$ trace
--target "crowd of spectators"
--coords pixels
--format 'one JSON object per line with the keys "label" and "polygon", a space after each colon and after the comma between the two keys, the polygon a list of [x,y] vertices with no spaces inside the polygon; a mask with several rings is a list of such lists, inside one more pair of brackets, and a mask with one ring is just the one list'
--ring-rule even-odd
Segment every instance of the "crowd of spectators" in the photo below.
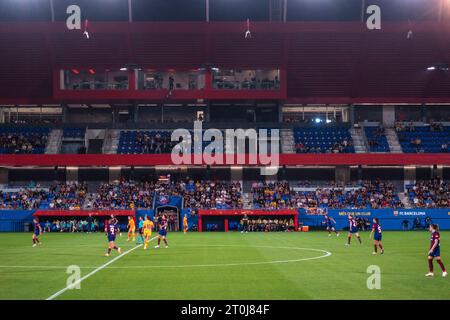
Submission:
{"label": "crowd of spectators", "polygon": [[450,185],[446,182],[439,179],[433,179],[435,180],[423,181],[418,181],[413,185],[408,187],[407,190],[408,195],[413,207],[420,208],[441,208],[450,206]]}
{"label": "crowd of spectators", "polygon": [[[402,122],[396,122],[394,125],[395,130],[398,132],[414,132],[416,131],[416,127],[414,123],[412,121],[408,123]],[[430,125],[430,131],[435,132],[440,132],[444,131],[444,127],[442,123],[440,122],[431,122]]]}
{"label": "crowd of spectators", "polygon": [[82,209],[87,193],[87,185],[83,183],[70,183],[68,184],[56,184],[51,186],[48,193],[47,197],[48,205],[49,209],[66,210],[78,210]]}
{"label": "crowd of spectators", "polygon": [[156,184],[153,182],[145,182],[141,183],[135,182],[131,182],[125,179],[122,179],[115,183],[107,183],[101,184],[95,193],[88,196],[86,200],[85,208],[90,209],[120,209],[151,208],[153,207],[153,196]]}
{"label": "crowd of spectators", "polygon": [[[154,202],[163,198],[168,202],[172,196],[182,200],[183,207],[192,209],[193,215],[199,209],[244,209],[244,198],[241,184],[237,182],[225,182],[197,180],[187,180],[175,182],[165,181],[152,181],[136,182],[122,179],[118,182],[101,184],[94,193],[88,193],[87,185],[83,183],[60,183],[44,188],[39,185],[30,186],[13,192],[6,189],[0,191],[0,209],[15,209],[19,210],[38,209],[70,210],[89,209],[103,209],[110,210],[123,209],[153,208]],[[361,209],[400,208],[404,207],[394,184],[386,181],[377,180],[375,181],[364,181],[356,185],[346,186],[335,183],[331,183],[325,187],[314,187],[311,183],[306,181],[298,183],[296,191],[286,181],[264,182],[254,182],[251,187],[251,196],[248,205],[254,208],[269,209],[269,210],[302,208],[306,209],[321,208],[341,209],[346,208]],[[450,207],[450,183],[437,179],[428,181],[419,181],[413,185],[407,187],[406,194],[409,198],[412,207],[419,208],[439,208]]]}
{"label": "crowd of spectators", "polygon": [[26,188],[17,192],[5,192],[0,190],[0,209],[14,209],[18,210],[22,209],[26,210],[39,208],[40,201],[47,198],[48,193],[44,190],[40,189],[30,189]]}
{"label": "crowd of spectators", "polygon": [[341,209],[342,208],[349,208],[362,209],[367,208],[376,209],[380,208],[405,207],[399,198],[395,186],[391,183],[378,180],[376,181],[368,181],[362,182],[360,186],[356,188],[347,189],[343,188],[318,188],[314,191],[300,191],[292,198],[298,208],[309,208],[320,207]]}
{"label": "crowd of spectators", "polygon": [[415,130],[415,126],[413,122],[406,123],[404,122],[396,122],[394,125],[394,127],[397,133],[400,132],[414,132]]}
{"label": "crowd of spectators", "polygon": [[295,147],[296,153],[350,153],[352,149],[350,148],[353,146],[352,142],[347,139],[343,139],[342,141],[338,142],[336,142],[332,144],[324,150],[324,149],[318,146],[310,146],[306,145],[302,142],[301,141],[295,144]]}
{"label": "crowd of spectators", "polygon": [[23,135],[25,134],[4,133],[0,133],[0,148],[3,153],[14,154],[28,154],[37,153],[38,149],[41,154],[45,148],[47,141],[47,135],[37,134],[39,133]]}
{"label": "crowd of spectators", "polygon": [[171,135],[163,135],[159,133],[153,134],[149,134],[145,132],[138,132],[136,138],[136,142],[142,149],[142,153],[158,154],[165,153],[171,153],[172,149],[178,143],[171,141]]}
{"label": "crowd of spectators", "polygon": [[253,206],[256,208],[278,209],[285,208],[291,208],[295,207],[295,202],[293,201],[289,183],[285,181],[278,181],[274,182],[254,182],[252,186],[253,202]]}
{"label": "crowd of spectators", "polygon": [[184,203],[184,207],[196,209],[200,208],[239,209],[243,207],[242,189],[240,182],[229,182],[193,181],[188,181],[190,182],[184,183],[180,186],[183,191]]}

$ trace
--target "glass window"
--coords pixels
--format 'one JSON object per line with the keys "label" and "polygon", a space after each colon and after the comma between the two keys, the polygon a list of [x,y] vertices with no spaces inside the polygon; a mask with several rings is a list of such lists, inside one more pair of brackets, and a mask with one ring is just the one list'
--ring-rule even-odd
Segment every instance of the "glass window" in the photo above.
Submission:
{"label": "glass window", "polygon": [[382,20],[393,21],[405,21],[409,19],[412,20],[437,20],[439,10],[440,0],[407,0],[409,1],[401,0],[371,0],[370,3],[371,4],[379,5],[381,9]]}
{"label": "glass window", "polygon": [[361,20],[362,0],[335,0],[329,1],[307,0],[288,0],[287,15],[287,20],[290,21],[357,21]]}
{"label": "glass window", "polygon": [[54,12],[56,21],[65,21],[69,15],[66,12],[68,6],[73,5],[78,5],[81,10],[81,17],[83,21],[87,19],[91,21],[128,21],[129,18],[128,13],[128,0],[113,0],[115,1],[107,0],[54,0]]}
{"label": "glass window", "polygon": [[280,88],[280,74],[279,70],[235,70],[217,69],[213,69],[213,88],[217,89],[246,90],[262,89],[263,90],[272,90]]}
{"label": "glass window", "polygon": [[61,89],[66,90],[127,90],[129,85],[128,71],[110,71],[112,70],[99,71],[92,69],[86,70],[72,69],[62,71],[64,79]]}
{"label": "glass window", "polygon": [[270,12],[269,8],[270,0],[210,0],[210,21],[245,21],[249,19],[253,21],[269,21],[269,14]]}
{"label": "glass window", "polygon": [[22,0],[20,1],[16,0],[0,0],[0,21],[51,21],[51,17],[50,4],[49,0]]}
{"label": "glass window", "polygon": [[205,85],[205,76],[203,72],[198,70],[184,71],[174,71],[176,70],[160,71],[147,69],[149,70],[139,71],[138,76],[138,90],[156,90],[160,89],[179,90],[194,90],[203,89]]}
{"label": "glass window", "polygon": [[206,21],[206,4],[205,0],[133,0],[133,20],[136,21]]}

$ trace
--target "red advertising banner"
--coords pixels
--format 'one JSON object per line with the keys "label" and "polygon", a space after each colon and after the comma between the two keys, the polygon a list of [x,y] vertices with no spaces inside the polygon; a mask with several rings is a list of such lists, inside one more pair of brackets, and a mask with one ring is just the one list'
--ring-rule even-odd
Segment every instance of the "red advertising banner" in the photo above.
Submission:
{"label": "red advertising banner", "polygon": [[33,215],[37,217],[48,217],[52,216],[53,217],[58,216],[64,217],[62,216],[70,217],[89,216],[89,214],[95,217],[101,217],[110,216],[112,213],[116,216],[135,216],[135,210],[37,210]]}
{"label": "red advertising banner", "polygon": [[236,216],[245,214],[249,216],[266,216],[270,215],[274,216],[293,215],[298,215],[298,211],[295,209],[282,209],[276,210],[254,209],[214,209],[208,210],[202,209],[197,211],[199,216],[205,215],[214,216]]}
{"label": "red advertising banner", "polygon": [[[112,166],[138,166],[175,165],[172,161],[170,154],[111,155],[109,154],[72,154],[68,155],[58,154],[43,154],[39,155],[35,154],[10,154],[6,155],[0,155],[0,165],[5,166],[81,166],[101,166],[105,167]],[[450,165],[450,154],[388,154],[279,154],[279,165],[285,165],[289,166],[302,165],[318,166],[325,165]],[[234,160],[229,162],[225,161],[221,164],[212,164],[218,166],[241,165],[235,154]],[[200,163],[195,163],[193,156],[190,163],[176,165],[179,166],[194,166],[206,164],[202,158]],[[251,163],[248,153],[243,164],[248,165],[261,166],[258,158],[256,163]]]}

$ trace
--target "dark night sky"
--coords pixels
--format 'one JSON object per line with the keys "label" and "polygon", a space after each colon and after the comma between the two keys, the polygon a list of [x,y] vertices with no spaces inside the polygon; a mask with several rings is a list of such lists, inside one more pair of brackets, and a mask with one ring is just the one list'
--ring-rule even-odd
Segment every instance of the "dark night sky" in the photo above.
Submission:
{"label": "dark night sky", "polygon": [[[361,15],[361,0],[288,0],[288,21],[352,21],[359,20]],[[133,0],[133,17],[135,21],[205,21],[205,0]],[[66,19],[66,9],[69,4],[78,4],[82,10],[83,19],[88,19],[92,21],[128,21],[128,0],[54,0],[55,19],[61,21]],[[269,21],[269,0],[210,0],[210,21],[243,21],[249,18],[254,21]],[[381,6],[383,20],[436,20],[438,15],[438,6],[439,0],[366,0],[366,4],[377,4]],[[51,21],[50,0],[0,0],[0,21]]]}

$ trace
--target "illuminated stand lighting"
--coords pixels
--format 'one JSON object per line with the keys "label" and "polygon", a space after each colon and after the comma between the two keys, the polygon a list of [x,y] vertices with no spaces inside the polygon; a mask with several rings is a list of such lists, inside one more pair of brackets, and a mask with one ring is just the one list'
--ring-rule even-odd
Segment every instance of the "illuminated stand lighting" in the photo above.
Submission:
{"label": "illuminated stand lighting", "polygon": [[427,67],[427,71],[441,71],[448,72],[450,69],[450,68],[447,64],[441,63],[439,64],[437,64],[431,65]]}

